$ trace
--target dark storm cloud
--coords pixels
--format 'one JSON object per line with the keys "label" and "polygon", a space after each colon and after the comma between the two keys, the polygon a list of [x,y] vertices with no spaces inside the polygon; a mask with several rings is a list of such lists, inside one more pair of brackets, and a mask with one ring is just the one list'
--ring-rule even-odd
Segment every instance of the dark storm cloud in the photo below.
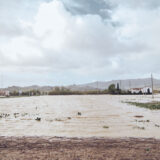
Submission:
{"label": "dark storm cloud", "polygon": [[160,5],[160,1],[158,0],[61,0],[64,4],[67,10],[71,12],[73,14],[77,15],[94,14],[100,15],[103,18],[110,18],[110,11],[111,11],[117,7],[120,6],[126,6],[135,8],[139,8],[154,9],[159,7]]}
{"label": "dark storm cloud", "polygon": [[95,14],[99,15],[103,18],[105,18],[109,17],[109,11],[111,8],[111,6],[109,2],[107,3],[103,0],[77,0],[79,1],[75,0],[62,0],[67,10],[71,12],[73,14],[80,15],[91,14]]}
{"label": "dark storm cloud", "polygon": [[109,2],[112,6],[116,7],[117,6],[124,6],[136,8],[142,8],[151,9],[155,9],[159,7],[160,7],[160,1],[158,0],[103,0],[107,3]]}

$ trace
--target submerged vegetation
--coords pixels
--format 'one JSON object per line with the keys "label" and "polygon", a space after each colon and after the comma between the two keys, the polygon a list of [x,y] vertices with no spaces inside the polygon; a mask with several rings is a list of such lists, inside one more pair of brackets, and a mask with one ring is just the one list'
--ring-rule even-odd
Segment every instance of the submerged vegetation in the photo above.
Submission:
{"label": "submerged vegetation", "polygon": [[77,115],[81,116],[83,114],[80,112],[78,112]]}
{"label": "submerged vegetation", "polygon": [[152,110],[160,110],[160,102],[149,102],[145,103],[135,102],[124,102],[131,105],[134,105],[138,107],[145,108]]}
{"label": "submerged vegetation", "polygon": [[107,125],[103,126],[104,129],[109,129],[109,126],[105,126]]}
{"label": "submerged vegetation", "polygon": [[42,118],[38,117],[34,120],[39,121],[41,121],[41,119]]}
{"label": "submerged vegetation", "polygon": [[133,129],[145,130],[145,127],[135,126],[134,125]]}

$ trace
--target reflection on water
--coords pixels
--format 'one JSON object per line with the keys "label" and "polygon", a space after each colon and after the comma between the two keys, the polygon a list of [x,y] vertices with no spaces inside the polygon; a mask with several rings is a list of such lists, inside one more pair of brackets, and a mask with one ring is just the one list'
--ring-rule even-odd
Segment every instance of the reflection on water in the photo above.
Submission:
{"label": "reflection on water", "polygon": [[[16,98],[0,99],[0,136],[56,136],[79,137],[91,137],[95,136],[108,137],[153,137],[160,138],[160,111],[153,111],[129,105],[121,102],[124,101],[142,101],[144,102],[152,100],[150,96],[110,96],[112,95],[91,96],[46,96],[36,97]],[[157,95],[155,100],[160,100],[159,95]]]}

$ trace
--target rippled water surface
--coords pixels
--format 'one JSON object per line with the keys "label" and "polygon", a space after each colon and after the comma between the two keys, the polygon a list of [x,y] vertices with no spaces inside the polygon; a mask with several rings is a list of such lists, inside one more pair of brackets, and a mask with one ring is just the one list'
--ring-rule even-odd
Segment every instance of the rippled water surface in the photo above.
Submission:
{"label": "rippled water surface", "polygon": [[[91,96],[47,96],[35,97],[13,98],[0,98],[0,136],[56,136],[79,137],[91,137],[95,136],[106,137],[153,137],[160,138],[160,111],[153,111],[146,109],[140,108],[123,103],[123,101],[140,101],[144,102],[148,101],[152,101],[151,96],[127,96],[95,95]],[[155,99],[160,101],[160,95],[157,95]],[[140,115],[140,118],[135,117]]]}

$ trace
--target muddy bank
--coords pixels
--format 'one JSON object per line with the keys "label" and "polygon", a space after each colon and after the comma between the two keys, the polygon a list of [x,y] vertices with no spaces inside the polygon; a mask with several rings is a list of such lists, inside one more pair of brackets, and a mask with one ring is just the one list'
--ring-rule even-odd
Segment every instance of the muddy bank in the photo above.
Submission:
{"label": "muddy bank", "polygon": [[160,156],[160,140],[152,139],[144,139],[128,138],[120,139],[98,138],[85,138],[81,139],[75,138],[53,138],[31,137],[23,137],[19,138],[13,137],[8,138],[6,137],[0,137],[0,159],[3,160],[30,160],[30,159],[34,160],[36,159],[41,160],[45,159],[46,160],[107,160],[136,160],[134,159],[143,160],[158,160]]}

